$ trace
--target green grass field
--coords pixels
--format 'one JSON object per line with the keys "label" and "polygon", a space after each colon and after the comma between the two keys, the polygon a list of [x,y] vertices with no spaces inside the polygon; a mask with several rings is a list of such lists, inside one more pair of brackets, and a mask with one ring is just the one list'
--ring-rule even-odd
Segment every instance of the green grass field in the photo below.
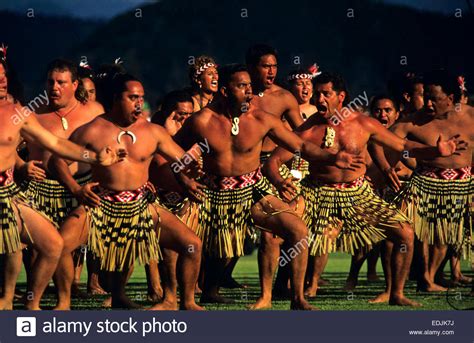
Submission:
{"label": "green grass field", "polygon": [[[320,288],[317,299],[309,301],[315,306],[322,310],[398,310],[402,308],[381,304],[370,304],[366,302],[382,291],[384,287],[383,276],[379,260],[378,271],[381,281],[368,284],[366,280],[366,263],[362,269],[359,279],[359,285],[352,294],[342,290],[350,265],[350,256],[342,253],[336,253],[331,255],[325,272],[323,276],[330,281],[330,285]],[[256,253],[244,257],[239,260],[233,275],[236,280],[249,286],[245,290],[232,290],[222,289],[222,295],[234,299],[237,303],[230,305],[216,305],[206,304],[207,310],[245,310],[246,306],[254,302],[259,294],[258,274]],[[416,310],[453,310],[457,308],[474,308],[474,297],[468,297],[470,287],[465,287],[452,289],[445,293],[434,294],[422,293],[416,293],[416,282],[408,281],[406,288],[406,295],[415,300],[422,303],[423,307]],[[146,279],[143,267],[137,267],[128,286],[128,295],[137,302],[148,307],[152,304],[146,301]],[[75,310],[101,310],[101,304],[106,296],[96,296],[90,299],[73,299],[72,305]],[[54,305],[56,297],[52,294],[46,294],[43,299],[42,308],[49,309]],[[277,301],[273,302],[273,310],[289,310],[289,301]],[[467,262],[462,262],[462,269],[465,275],[474,276]],[[22,271],[18,284],[21,289],[25,289],[25,275]],[[16,303],[15,308],[20,309],[22,304]],[[83,281],[85,282],[85,271],[83,271]],[[454,309],[450,304],[455,305]]]}

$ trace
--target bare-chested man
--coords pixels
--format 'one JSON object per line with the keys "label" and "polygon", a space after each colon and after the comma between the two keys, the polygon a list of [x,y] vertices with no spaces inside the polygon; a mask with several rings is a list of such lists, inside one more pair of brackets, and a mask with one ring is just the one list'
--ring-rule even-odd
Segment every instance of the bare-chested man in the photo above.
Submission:
{"label": "bare-chested man", "polygon": [[420,244],[420,248],[423,258],[423,271],[421,289],[427,291],[442,291],[446,289],[435,282],[435,275],[446,254],[448,245],[456,246],[458,257],[464,248],[468,246],[470,238],[471,222],[469,214],[469,200],[472,196],[471,177],[472,153],[472,146],[474,139],[474,109],[468,105],[455,104],[460,94],[460,90],[455,77],[441,71],[428,74],[424,79],[425,85],[425,101],[424,110],[414,113],[410,118],[393,126],[393,132],[403,138],[407,137],[421,143],[433,145],[441,134],[446,137],[455,133],[459,133],[462,139],[468,142],[471,146],[466,150],[449,157],[417,160],[417,168],[407,187],[400,195],[397,200],[407,206],[407,215],[413,220],[415,232]]}
{"label": "bare-chested man", "polygon": [[[111,75],[109,81],[104,83],[106,95],[104,105],[108,112],[73,132],[71,139],[81,145],[93,147],[108,145],[127,148],[128,156],[123,162],[109,168],[92,168],[92,184],[85,191],[96,193],[99,198],[92,208],[80,206],[65,220],[60,230],[65,244],[55,277],[57,281],[59,296],[58,309],[70,309],[70,292],[73,274],[71,251],[87,242],[94,255],[100,258],[102,269],[114,273],[111,287],[112,297],[112,307],[133,308],[138,307],[125,294],[127,271],[137,258],[142,264],[159,258],[159,245],[178,253],[178,275],[181,292],[180,308],[192,310],[203,309],[194,302],[194,288],[198,275],[201,252],[201,243],[196,235],[173,215],[155,202],[155,197],[148,184],[149,167],[155,153],[159,152],[171,161],[178,162],[184,152],[162,127],[150,123],[141,116],[144,94],[142,84],[135,78],[127,74]],[[61,175],[61,180],[72,190],[81,188],[71,176],[64,161],[56,159],[54,163]],[[172,303],[166,302],[153,306],[152,309],[177,309],[176,295]]]}
{"label": "bare-chested man", "polygon": [[[203,232],[203,248],[206,259],[206,270],[214,270],[213,277],[206,272],[201,302],[226,302],[219,294],[219,277],[232,258],[241,256],[243,252],[243,244],[247,229],[254,224],[271,231],[284,239],[292,246],[298,247],[299,251],[291,263],[292,281],[291,309],[312,309],[303,296],[303,285],[307,256],[306,236],[307,232],[305,225],[285,203],[269,193],[272,187],[261,174],[259,157],[262,147],[262,143],[267,134],[279,143],[292,151],[301,151],[306,158],[337,160],[343,167],[358,161],[356,157],[354,162],[351,154],[332,155],[313,145],[303,141],[285,127],[281,120],[263,111],[252,104],[252,88],[249,74],[244,65],[228,65],[219,69],[220,81],[219,97],[211,105],[189,118],[178,133],[178,140],[186,147],[190,147],[197,142],[206,142],[210,148],[208,153],[203,154],[203,170],[205,174],[202,180],[206,187],[199,186],[199,194],[203,202],[199,210],[199,224]],[[259,299],[254,308],[271,307],[271,299]]]}
{"label": "bare-chested man", "polygon": [[29,245],[38,252],[37,256],[32,267],[32,273],[26,305],[26,309],[39,309],[41,297],[55,269],[63,247],[63,240],[48,219],[27,205],[28,201],[13,181],[13,168],[17,159],[17,153],[16,149],[22,137],[66,158],[89,163],[95,163],[99,162],[104,165],[109,165],[119,160],[119,154],[108,148],[104,149],[98,154],[80,147],[63,138],[57,137],[41,126],[36,117],[29,109],[10,103],[6,100],[7,90],[6,64],[3,60],[0,66],[0,124],[2,128],[0,136],[0,202],[3,209],[0,225],[2,240],[0,247],[0,253],[7,257],[5,272],[5,282],[3,296],[0,300],[0,309],[12,309],[15,285],[21,269],[21,262],[22,258],[21,247],[22,243]]}
{"label": "bare-chested man", "polygon": [[[295,128],[303,123],[297,100],[289,91],[275,84],[278,69],[277,58],[277,51],[272,47],[265,44],[257,44],[248,49],[246,55],[246,62],[252,81],[252,89],[254,97],[252,101],[253,105],[283,121],[287,128]],[[260,275],[262,288],[262,292],[266,295],[261,298],[267,298],[266,294],[271,291],[271,281],[268,276],[273,274],[276,267],[276,262],[280,253],[280,247],[281,239],[275,237],[267,232],[261,232],[260,244],[258,254]],[[269,136],[264,139],[260,158],[262,164],[266,161],[276,146],[276,145]],[[267,304],[272,301],[266,301]]]}
{"label": "bare-chested man", "polygon": [[[382,264],[384,272],[386,286],[385,291],[374,299],[368,301],[374,303],[387,302],[389,298],[392,282],[390,265],[393,246],[391,241],[386,240],[377,245],[369,252],[365,250],[359,250],[356,254],[352,256],[350,271],[344,287],[346,291],[352,290],[357,286],[358,280],[358,275],[364,261],[367,259],[367,281],[374,281],[378,279],[376,272],[376,266],[379,254],[379,250],[382,254]],[[397,121],[400,115],[400,108],[398,103],[394,97],[386,94],[381,94],[373,97],[369,106],[371,116],[376,119],[386,128],[392,127]],[[375,192],[385,200],[390,203],[396,195],[399,188],[396,191],[391,188],[384,174],[368,155],[366,175],[373,187]],[[393,172],[397,175],[397,179],[401,182],[408,180],[413,171],[399,161],[394,168]],[[373,147],[374,142],[369,142],[368,150]],[[382,154],[384,152],[382,146]]]}
{"label": "bare-chested man", "polygon": [[[392,256],[393,280],[390,297],[390,304],[417,306],[417,303],[406,298],[403,291],[413,252],[413,232],[406,218],[395,207],[391,206],[376,195],[364,177],[366,166],[343,170],[329,163],[315,163],[310,161],[310,173],[302,182],[302,193],[305,199],[305,208],[304,219],[310,229],[309,244],[310,253],[318,258],[337,249],[352,253],[364,246],[369,246],[386,237],[395,243]],[[343,107],[344,99],[348,96],[344,80],[338,75],[324,72],[315,79],[314,87],[316,104],[319,111],[318,115],[313,116],[298,129],[298,136],[332,152],[344,151],[365,156],[368,142],[372,140],[399,152],[407,150],[413,155],[427,158],[442,155],[450,156],[458,148],[465,149],[465,142],[458,142],[456,138],[452,138],[448,141],[437,140],[438,148],[401,139],[382,126],[377,120]],[[267,163],[266,170],[272,182],[278,185],[281,194],[286,198],[294,197],[294,189],[291,183],[281,178],[278,168],[292,157],[291,153],[278,147]],[[316,269],[313,276],[311,295],[315,295],[320,272]]]}
{"label": "bare-chested man", "polygon": [[[59,137],[67,139],[77,128],[90,121],[98,115],[104,112],[103,107],[95,101],[87,101],[79,93],[79,79],[78,68],[73,62],[62,59],[55,59],[48,66],[46,87],[48,98],[48,105],[38,112],[37,120],[48,130]],[[37,209],[47,215],[49,219],[59,227],[62,222],[73,209],[78,206],[77,195],[73,195],[58,181],[48,171],[48,163],[52,153],[33,142],[27,145],[29,153],[29,159],[42,161],[42,165],[48,173],[47,178],[41,181],[31,180],[25,185],[25,193]],[[86,184],[90,179],[89,164],[79,167],[78,163],[73,163],[70,167],[73,174],[80,184]],[[102,294],[106,292],[100,287],[97,276],[90,288],[92,292]],[[77,260],[82,254],[79,248],[75,253]],[[74,289],[75,294],[81,294],[76,283]]]}

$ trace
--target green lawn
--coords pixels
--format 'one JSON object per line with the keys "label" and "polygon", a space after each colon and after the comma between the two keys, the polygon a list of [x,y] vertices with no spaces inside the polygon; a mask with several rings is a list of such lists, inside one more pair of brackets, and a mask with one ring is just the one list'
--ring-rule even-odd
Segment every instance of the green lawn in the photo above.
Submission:
{"label": "green lawn", "polygon": [[[359,280],[359,285],[352,294],[341,289],[347,276],[350,263],[350,256],[342,253],[336,253],[331,255],[323,278],[330,280],[330,285],[322,287],[318,292],[318,299],[310,300],[312,304],[323,310],[397,310],[401,308],[385,305],[371,305],[367,301],[383,290],[384,284],[383,280],[368,284],[366,280],[366,263],[362,269]],[[257,299],[259,292],[258,275],[256,253],[251,256],[246,256],[240,259],[233,274],[236,280],[249,286],[246,290],[229,290],[223,289],[222,294],[235,300],[237,304],[229,305],[206,305],[207,310],[243,310]],[[452,310],[450,303],[457,308],[474,308],[474,298],[467,296],[471,288],[466,287],[453,289],[446,293],[435,294],[417,293],[414,281],[408,281],[406,288],[406,295],[411,298],[423,304],[422,310]],[[132,299],[146,306],[152,305],[146,300],[146,284],[145,273],[143,267],[137,267],[128,286],[128,293]],[[89,309],[101,309],[101,303],[105,296],[96,296],[95,298],[84,300],[74,299],[72,304],[74,309],[82,310]],[[51,308],[55,301],[55,295],[45,294],[42,304],[43,308]],[[280,310],[289,310],[289,301],[273,301],[273,309]],[[467,275],[472,276],[473,274],[468,263],[462,262],[462,270]],[[19,280],[19,286],[25,289],[25,275],[22,271]],[[378,266],[379,276],[383,279],[380,260]],[[17,303],[15,308],[21,309],[21,304]],[[83,270],[83,279],[86,274]]]}

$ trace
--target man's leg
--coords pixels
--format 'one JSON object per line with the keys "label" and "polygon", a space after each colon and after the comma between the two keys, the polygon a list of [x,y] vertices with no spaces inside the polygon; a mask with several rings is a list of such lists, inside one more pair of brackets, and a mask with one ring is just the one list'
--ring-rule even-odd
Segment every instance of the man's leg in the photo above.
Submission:
{"label": "man's leg", "polygon": [[0,299],[0,310],[12,310],[16,283],[21,270],[22,256],[22,252],[21,248],[14,253],[2,255],[5,260],[4,268],[2,271],[4,274],[3,295]]}
{"label": "man's leg", "polygon": [[147,282],[147,296],[149,300],[155,303],[161,301],[163,297],[163,290],[161,285],[160,274],[157,261],[150,261],[150,264],[145,265],[145,269]]}
{"label": "man's leg", "polygon": [[248,307],[251,309],[262,309],[271,308],[272,294],[272,288],[273,278],[278,262],[278,258],[280,255],[280,248],[281,238],[275,238],[273,234],[262,230],[260,246],[258,252],[258,259],[259,275],[261,290],[261,295],[255,304]]}
{"label": "man's leg", "polygon": [[316,297],[317,292],[319,285],[321,276],[324,270],[328,260],[329,254],[321,254],[323,255],[311,256],[311,258],[313,261],[312,265],[313,265],[312,277],[309,281],[308,286],[305,291],[305,295],[312,298]]}
{"label": "man's leg", "polygon": [[343,286],[343,290],[347,291],[351,291],[355,289],[358,283],[359,272],[368,256],[368,252],[362,251],[364,250],[359,250],[352,256],[351,261],[350,270],[344,288]]}
{"label": "man's leg", "polygon": [[229,264],[224,272],[220,286],[223,288],[235,289],[238,288],[247,288],[247,286],[239,283],[235,280],[232,276],[233,271],[239,259],[239,257],[236,257],[232,258]]}
{"label": "man's leg", "polygon": [[[203,308],[197,305],[194,298],[194,291],[199,272],[202,249],[202,244],[198,237],[184,224],[174,215],[168,211],[162,208],[158,208],[157,211],[161,221],[160,246],[166,249],[170,249],[178,254],[177,265],[177,276],[180,293],[180,309],[191,310],[202,310]],[[154,306],[150,309],[159,310],[177,309],[176,293],[174,303],[165,302]],[[158,223],[158,217],[155,211],[152,211],[155,223]]]}
{"label": "man's leg", "polygon": [[87,288],[87,293],[94,295],[105,295],[108,293],[104,289],[100,283],[100,262],[98,258],[91,253],[88,253],[86,261],[87,263],[87,271],[88,275]]}
{"label": "man's leg", "polygon": [[379,281],[380,279],[377,274],[377,273],[376,269],[378,260],[380,253],[380,244],[376,244],[373,248],[368,254],[367,259],[367,278],[368,282],[372,282]]}
{"label": "man's leg", "polygon": [[385,227],[385,232],[388,240],[393,242],[393,247],[391,260],[392,282],[390,297],[389,302],[391,305],[412,306],[420,306],[422,305],[405,297],[404,292],[404,287],[408,274],[413,255],[414,241],[414,232],[410,225],[406,223],[401,223],[399,227]]}
{"label": "man's leg", "polygon": [[369,303],[384,303],[389,301],[391,292],[392,280],[392,275],[391,262],[394,244],[390,241],[386,240],[381,243],[380,248],[381,253],[382,257],[382,265],[384,273],[385,279],[385,290],[375,298],[369,301]]}
{"label": "man's leg", "polygon": [[283,210],[290,211],[290,206],[273,196],[267,195],[252,207],[252,215],[256,224],[270,230],[275,234],[284,239],[290,250],[297,253],[290,262],[291,270],[291,288],[292,292],[291,309],[310,310],[314,308],[304,299],[304,281],[308,255],[308,248],[307,229],[305,224],[298,216],[288,212],[282,212],[272,215],[265,214]]}
{"label": "man's leg", "polygon": [[177,293],[178,287],[176,271],[177,269],[178,253],[174,252],[173,250],[167,249],[161,247],[163,259],[160,264],[160,271],[162,278],[163,289],[162,290],[163,294],[163,298],[162,302],[165,304],[171,304],[177,309]]}
{"label": "man's leg", "polygon": [[222,276],[232,260],[231,258],[218,258],[210,256],[206,256],[204,260],[204,274],[203,281],[202,292],[200,300],[201,303],[219,303],[226,304],[235,303],[232,299],[225,298],[219,294],[220,285],[222,280]]}
{"label": "man's leg", "polygon": [[64,241],[64,248],[62,252],[54,278],[58,291],[58,303],[55,309],[58,310],[69,310],[71,302],[71,289],[74,278],[74,264],[72,255],[73,251],[83,244],[87,243],[89,228],[86,222],[86,212],[84,207],[80,206],[71,213],[65,220],[61,226],[60,233]]}
{"label": "man's leg", "polygon": [[21,229],[21,235],[22,242],[29,245],[38,252],[36,257],[32,266],[31,285],[28,290],[25,305],[26,309],[35,310],[40,310],[40,301],[45,289],[50,281],[59,261],[63,247],[63,240],[58,232],[51,222],[29,207],[19,204],[18,206],[24,225]]}
{"label": "man's leg", "polygon": [[[431,285],[436,285],[435,280],[435,276],[445,257],[447,252],[448,246],[443,244],[436,243],[430,246],[430,258],[428,270],[429,274],[429,280],[428,284],[427,291],[431,291]],[[442,290],[446,290],[446,288],[440,286]],[[434,291],[438,291],[435,288]]]}

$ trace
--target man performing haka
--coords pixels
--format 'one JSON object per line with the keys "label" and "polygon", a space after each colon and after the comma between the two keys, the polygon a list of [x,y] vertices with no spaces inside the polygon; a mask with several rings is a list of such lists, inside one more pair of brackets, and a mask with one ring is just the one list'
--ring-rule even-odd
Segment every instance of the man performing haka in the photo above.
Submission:
{"label": "man performing haka", "polygon": [[[455,247],[457,258],[464,252],[469,254],[472,225],[470,214],[470,208],[473,194],[471,173],[472,155],[472,145],[468,150],[462,151],[449,157],[418,160],[416,169],[409,183],[395,200],[407,207],[407,215],[413,222],[416,235],[420,243],[420,250],[423,260],[423,268],[420,289],[426,291],[443,291],[447,289],[436,283],[435,276],[446,254],[448,245]],[[439,136],[458,134],[471,145],[474,140],[474,109],[470,106],[458,104],[454,105],[460,95],[460,90],[455,77],[443,71],[429,73],[425,78],[425,94],[424,111],[417,112],[405,121],[393,126],[393,132],[400,137],[408,137],[425,144],[434,144]]]}
{"label": "man performing haka", "polygon": [[[172,214],[158,205],[148,183],[149,166],[155,153],[159,152],[172,161],[181,163],[178,156],[183,156],[184,152],[162,127],[150,123],[141,117],[144,93],[142,85],[136,78],[126,74],[108,75],[110,79],[102,91],[107,92],[104,105],[108,111],[74,132],[70,139],[81,145],[93,147],[108,145],[127,148],[128,156],[122,163],[108,168],[92,167],[92,177],[99,200],[93,208],[79,207],[65,220],[59,231],[64,239],[64,248],[55,277],[58,286],[59,300],[56,309],[70,309],[70,291],[73,278],[73,266],[70,252],[80,245],[88,242],[90,249],[101,260],[101,268],[112,273],[112,308],[138,308],[137,304],[133,303],[125,294],[127,272],[137,258],[142,265],[159,257],[159,244],[178,253],[178,274],[181,299],[180,308],[191,310],[202,310],[194,301],[194,288],[198,275],[201,252],[201,243],[197,236]],[[72,177],[64,160],[55,159],[54,163],[62,180],[70,190],[80,187]],[[152,309],[175,310],[177,306],[176,300],[174,304],[166,303],[155,305]]]}
{"label": "man performing haka", "polygon": [[209,153],[203,154],[203,170],[205,174],[202,180],[206,187],[201,186],[192,192],[203,200],[199,213],[199,224],[203,231],[203,247],[206,263],[206,272],[201,302],[223,302],[227,300],[219,295],[219,283],[223,271],[232,258],[243,256],[243,244],[247,229],[255,224],[271,231],[299,249],[300,253],[291,261],[291,281],[292,287],[291,308],[305,310],[313,309],[303,297],[303,283],[307,259],[306,228],[301,219],[284,203],[269,193],[271,186],[261,173],[259,156],[262,148],[262,143],[267,134],[279,143],[292,151],[301,151],[305,158],[333,161],[344,167],[361,162],[359,158],[346,153],[334,155],[302,140],[292,132],[285,128],[281,120],[251,105],[252,91],[250,77],[244,65],[226,65],[219,70],[220,80],[220,87],[217,100],[201,111],[189,118],[177,135],[177,139],[186,149],[197,142],[206,141],[209,147]]}
{"label": "man performing haka", "polygon": [[[275,84],[278,69],[277,58],[277,51],[271,46],[264,44],[256,44],[248,49],[246,55],[246,63],[251,77],[252,83],[253,98],[252,103],[255,107],[260,108],[264,111],[284,122],[287,128],[295,128],[303,123],[303,119],[301,115],[297,100],[289,91]],[[276,268],[276,262],[280,253],[280,244],[282,240],[267,232],[261,232],[260,244],[258,252],[258,259],[263,297],[270,299],[264,303],[271,304],[271,298],[272,280],[261,280],[268,275],[273,275]],[[260,159],[262,164],[266,161],[276,146],[276,145],[269,136],[264,139]],[[255,305],[259,308],[259,303]]]}
{"label": "man performing haka", "polygon": [[108,147],[101,150],[99,154],[82,148],[62,138],[56,136],[41,126],[33,113],[27,109],[8,102],[6,98],[7,92],[6,63],[1,59],[0,70],[0,128],[0,184],[0,254],[5,255],[6,259],[4,292],[0,302],[0,309],[12,309],[15,286],[21,267],[22,258],[21,245],[23,243],[31,246],[39,252],[32,267],[32,279],[29,285],[26,309],[38,310],[43,292],[52,276],[58,262],[63,246],[62,238],[49,220],[29,206],[26,198],[21,192],[13,180],[13,170],[17,156],[17,147],[22,137],[29,142],[33,142],[63,157],[88,163],[99,163],[105,166],[117,162],[124,152],[116,153]]}
{"label": "man performing haka", "polygon": [[[309,245],[310,253],[318,258],[338,249],[354,254],[356,250],[370,246],[386,237],[394,243],[391,265],[393,282],[390,297],[390,304],[416,306],[420,304],[405,298],[403,291],[413,253],[413,232],[406,217],[375,194],[364,177],[366,166],[343,170],[330,163],[315,163],[310,160],[310,173],[301,183],[305,206],[304,219],[310,230]],[[344,101],[348,95],[344,81],[340,76],[329,73],[322,73],[315,81],[315,100],[320,114],[311,117],[297,130],[300,137],[334,153],[343,151],[365,155],[367,151],[367,144],[370,140],[399,152],[406,150],[413,156],[428,158],[452,155],[455,151],[466,149],[466,143],[454,137],[447,141],[437,140],[437,148],[399,138],[381,125],[377,120],[343,107]],[[294,187],[288,180],[283,180],[278,171],[280,166],[291,158],[293,154],[278,147],[267,163],[266,170],[271,180],[277,184],[281,194],[287,198],[294,196]],[[311,295],[315,295],[320,271],[314,270]],[[316,267],[321,264],[315,263]]]}
{"label": "man performing haka", "polygon": [[[79,83],[77,66],[72,62],[66,60],[58,59],[51,62],[48,67],[47,82],[48,106],[36,117],[43,127],[55,135],[67,139],[79,127],[89,122],[104,111],[102,106],[98,102],[90,101],[84,104],[75,98],[75,94]],[[48,177],[40,182],[31,179],[26,186],[25,193],[37,209],[45,213],[52,222],[59,226],[71,210],[78,206],[76,198],[59,182],[48,173]],[[28,143],[29,159],[42,161],[44,167],[48,172],[48,163],[52,153],[35,142]],[[90,179],[90,175],[87,171],[83,173],[78,170],[78,163],[70,165],[71,172],[80,184],[86,184]],[[86,170],[90,167],[86,166]]]}

